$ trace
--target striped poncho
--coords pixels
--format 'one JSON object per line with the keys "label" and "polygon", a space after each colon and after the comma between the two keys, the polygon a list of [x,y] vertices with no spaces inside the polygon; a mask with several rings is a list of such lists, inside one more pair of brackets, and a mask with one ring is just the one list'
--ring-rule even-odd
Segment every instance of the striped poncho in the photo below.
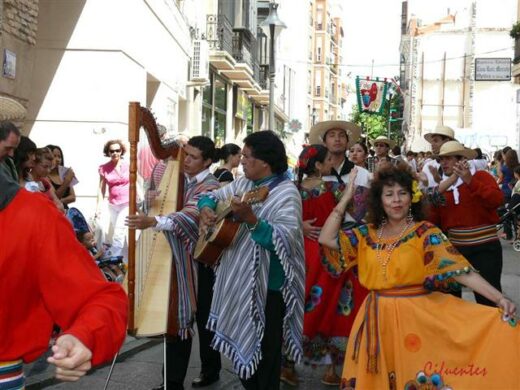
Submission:
{"label": "striped poncho", "polygon": [[185,185],[184,206],[182,210],[168,215],[168,217],[172,222],[172,230],[164,231],[172,252],[172,261],[174,261],[177,273],[178,291],[178,303],[179,335],[183,340],[193,335],[193,325],[196,308],[197,274],[196,270],[197,264],[193,259],[193,252],[194,246],[198,239],[198,234],[199,212],[197,207],[197,203],[202,194],[215,189],[219,187],[219,183],[212,174],[208,174],[204,179],[199,182]]}
{"label": "striped poncho", "polygon": [[[212,347],[226,355],[233,363],[235,372],[245,380],[254,374],[261,359],[261,342],[264,336],[266,299],[268,287],[270,252],[255,242],[246,228],[242,223],[233,245],[225,250],[217,268],[213,299],[207,328],[215,332]],[[305,269],[302,228],[302,212],[301,199],[295,185],[288,180],[284,180],[272,189],[264,202],[251,206],[257,217],[269,223],[273,229],[272,242],[283,269],[285,278],[281,291],[286,307],[283,324],[284,351],[292,360],[299,361],[302,354],[302,341]],[[208,196],[217,202],[229,199],[234,195],[239,196],[255,187],[253,181],[242,178],[212,193]]]}

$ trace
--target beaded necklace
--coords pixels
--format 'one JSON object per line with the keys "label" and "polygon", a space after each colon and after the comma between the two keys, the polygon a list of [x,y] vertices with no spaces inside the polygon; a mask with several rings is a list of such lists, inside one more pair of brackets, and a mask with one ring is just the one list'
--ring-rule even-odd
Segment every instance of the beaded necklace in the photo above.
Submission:
{"label": "beaded necklace", "polygon": [[378,239],[376,247],[376,259],[381,264],[383,276],[385,281],[387,281],[387,266],[390,261],[392,253],[396,247],[403,236],[406,230],[412,226],[414,222],[411,218],[404,226],[402,230],[396,240],[386,246],[386,256],[383,260],[382,256],[383,248],[382,238],[384,226],[386,224],[383,224],[379,227],[377,237]]}

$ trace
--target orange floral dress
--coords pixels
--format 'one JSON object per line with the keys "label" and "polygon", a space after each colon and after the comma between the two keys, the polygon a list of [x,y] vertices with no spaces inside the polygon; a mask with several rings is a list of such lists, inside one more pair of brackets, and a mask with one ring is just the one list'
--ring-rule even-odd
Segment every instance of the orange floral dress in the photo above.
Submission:
{"label": "orange floral dress", "polygon": [[[338,272],[345,272],[357,263],[360,281],[370,292],[360,309],[353,325],[347,348],[340,389],[403,389],[407,390],[424,389],[452,390],[469,389],[520,389],[520,328],[515,319],[503,318],[498,309],[469,302],[434,290],[447,289],[457,284],[452,277],[473,271],[470,264],[452,245],[438,228],[427,222],[419,222],[405,232],[390,257],[385,278],[381,263],[387,258],[385,249],[393,240],[378,240],[376,230],[371,226],[364,225],[339,234],[340,251],[325,249],[330,266]],[[378,246],[382,251],[378,259]]]}

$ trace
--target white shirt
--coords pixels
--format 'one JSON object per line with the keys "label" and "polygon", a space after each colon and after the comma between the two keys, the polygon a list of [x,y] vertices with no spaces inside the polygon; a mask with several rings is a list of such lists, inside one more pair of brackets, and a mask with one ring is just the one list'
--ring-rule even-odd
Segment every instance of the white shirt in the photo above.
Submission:
{"label": "white shirt", "polygon": [[[162,216],[160,215],[155,217],[157,224],[152,228],[156,231],[161,231],[166,230],[170,231],[173,230],[173,220],[168,216]],[[210,173],[209,168],[199,172],[195,177],[190,177],[185,174],[187,182],[187,186],[191,184],[196,184],[201,183]]]}
{"label": "white shirt", "polygon": [[428,183],[425,187],[421,182],[421,187],[424,188],[430,188],[437,187],[439,183],[436,182],[431,172],[430,171],[430,166],[437,170],[439,169],[440,165],[435,159],[428,159],[424,164],[422,170],[422,171],[426,176],[428,179]]}

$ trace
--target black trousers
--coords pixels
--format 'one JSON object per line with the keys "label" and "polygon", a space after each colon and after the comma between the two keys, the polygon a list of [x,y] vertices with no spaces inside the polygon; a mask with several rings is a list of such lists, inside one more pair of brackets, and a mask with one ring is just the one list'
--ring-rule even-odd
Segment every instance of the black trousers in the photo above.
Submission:
{"label": "black trousers", "polygon": [[[201,362],[201,374],[210,377],[219,375],[221,368],[221,362],[220,353],[211,348],[210,345],[214,334],[205,328],[208,320],[211,305],[215,275],[212,269],[199,263],[198,270],[197,310],[196,315],[197,329],[199,337],[199,351]],[[168,390],[182,390],[189,363],[192,344],[192,339],[183,340],[177,338],[166,342],[166,354],[167,386]]]}
{"label": "black trousers", "polygon": [[285,311],[285,306],[281,292],[268,290],[265,312],[265,326],[264,335],[261,344],[262,358],[254,375],[246,380],[241,379],[243,387],[248,390],[278,390],[280,387],[280,380],[282,353],[283,325],[283,319]]}
{"label": "black trousers", "polygon": [[[468,260],[475,269],[479,271],[480,275],[494,287],[501,292],[501,278],[503,262],[501,243],[498,240],[493,242],[474,246],[456,246],[457,250]],[[495,302],[491,301],[480,294],[474,293],[477,303],[489,306],[496,306]]]}

